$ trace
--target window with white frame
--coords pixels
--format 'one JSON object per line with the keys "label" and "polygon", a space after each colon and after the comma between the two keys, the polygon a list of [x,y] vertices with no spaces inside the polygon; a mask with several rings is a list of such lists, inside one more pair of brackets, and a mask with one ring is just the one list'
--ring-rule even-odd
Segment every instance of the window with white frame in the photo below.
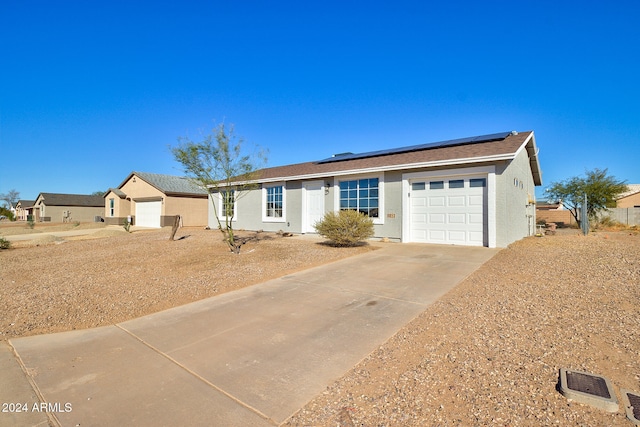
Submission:
{"label": "window with white frame", "polygon": [[219,192],[220,200],[220,217],[222,218],[226,217],[231,218],[235,217],[236,209],[235,190],[224,190]]}
{"label": "window with white frame", "polygon": [[285,221],[285,189],[283,184],[279,184],[277,185],[263,187],[263,204],[264,208],[263,213],[263,221]]}
{"label": "window with white frame", "polygon": [[339,181],[340,192],[339,201],[340,210],[356,210],[367,215],[371,218],[379,218],[379,178],[368,178],[364,179]]}

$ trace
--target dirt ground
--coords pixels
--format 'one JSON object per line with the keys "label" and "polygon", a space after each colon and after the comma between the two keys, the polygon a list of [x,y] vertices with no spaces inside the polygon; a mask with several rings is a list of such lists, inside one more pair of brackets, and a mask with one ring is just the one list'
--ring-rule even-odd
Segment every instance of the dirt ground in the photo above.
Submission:
{"label": "dirt ground", "polygon": [[12,222],[8,221],[2,221],[0,224],[0,236],[8,236],[22,234],[35,234],[47,232],[52,232],[85,229],[102,229],[107,227],[105,223],[80,223],[76,222],[68,223],[35,223],[33,228],[29,227],[27,223],[23,221],[16,221]]}
{"label": "dirt ground", "polygon": [[[170,228],[154,231],[127,233],[123,230],[108,228],[89,236],[62,238],[43,236],[30,241],[12,243],[13,249],[0,251],[0,339],[87,328],[117,323],[247,286],[314,266],[374,249],[373,245],[350,248],[336,248],[307,237],[281,237],[273,233],[260,233],[257,240],[248,242],[237,256],[229,252],[218,231],[184,227],[178,231],[175,241],[169,241]],[[39,231],[62,231],[66,226],[39,227]]]}

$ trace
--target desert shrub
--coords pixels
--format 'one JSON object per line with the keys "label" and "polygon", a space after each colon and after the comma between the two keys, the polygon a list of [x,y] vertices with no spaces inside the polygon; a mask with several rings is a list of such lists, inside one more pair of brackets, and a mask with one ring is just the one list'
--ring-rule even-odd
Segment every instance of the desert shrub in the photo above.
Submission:
{"label": "desert shrub", "polygon": [[314,227],[319,234],[339,246],[353,246],[364,240],[373,236],[374,232],[373,220],[364,214],[354,210],[342,210],[338,212],[330,212],[326,213],[323,219],[315,224]]}
{"label": "desert shrub", "polygon": [[11,245],[10,241],[9,241],[2,237],[0,237],[0,249],[9,249]]}
{"label": "desert shrub", "polygon": [[122,225],[126,232],[130,232],[131,224],[128,219],[124,219],[123,223]]}
{"label": "desert shrub", "polygon": [[34,222],[33,218],[29,218],[27,222],[27,224],[30,229],[34,229],[35,225],[35,220]]}
{"label": "desert shrub", "polygon": [[627,228],[626,225],[619,222],[608,216],[601,216],[595,221],[591,223],[591,228],[595,230],[621,230]]}

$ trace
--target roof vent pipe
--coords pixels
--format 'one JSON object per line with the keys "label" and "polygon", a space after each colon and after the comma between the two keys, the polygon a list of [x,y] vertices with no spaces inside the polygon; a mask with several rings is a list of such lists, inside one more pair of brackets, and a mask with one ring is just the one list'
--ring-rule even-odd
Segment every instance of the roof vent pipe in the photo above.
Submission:
{"label": "roof vent pipe", "polygon": [[518,135],[518,132],[514,130],[512,132],[511,130],[511,135],[516,136],[514,135]]}

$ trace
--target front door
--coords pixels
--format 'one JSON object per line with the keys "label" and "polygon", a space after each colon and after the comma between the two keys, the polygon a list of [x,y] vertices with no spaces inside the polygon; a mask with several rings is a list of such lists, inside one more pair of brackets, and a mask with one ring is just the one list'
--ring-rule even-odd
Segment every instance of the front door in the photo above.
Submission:
{"label": "front door", "polygon": [[302,232],[306,233],[310,232],[315,233],[314,224],[323,219],[325,213],[324,206],[324,181],[311,181],[303,184],[303,191],[304,193],[302,214],[303,212],[303,227]]}

